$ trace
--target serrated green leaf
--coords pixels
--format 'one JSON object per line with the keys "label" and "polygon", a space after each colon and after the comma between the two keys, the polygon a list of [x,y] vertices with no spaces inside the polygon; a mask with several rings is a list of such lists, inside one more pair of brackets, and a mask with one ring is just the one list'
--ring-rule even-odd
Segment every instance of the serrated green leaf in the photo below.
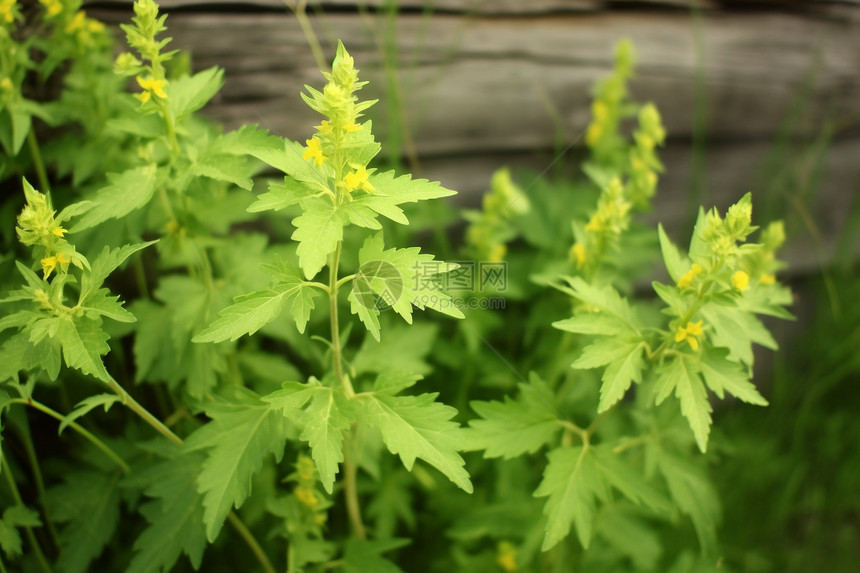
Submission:
{"label": "serrated green leaf", "polygon": [[376,173],[370,176],[369,183],[376,189],[373,194],[360,195],[354,199],[353,204],[357,206],[365,207],[380,215],[402,224],[409,224],[407,219],[398,205],[423,200],[447,197],[457,193],[443,187],[437,182],[433,182],[423,179],[413,180],[409,174],[396,177],[394,170],[382,173]]}
{"label": "serrated green leaf", "polygon": [[590,284],[581,277],[563,277],[570,287],[556,286],[561,290],[578,299],[591,310],[596,309],[616,318],[630,331],[637,333],[642,324],[635,311],[625,299],[611,286],[598,286]]}
{"label": "serrated green leaf", "polygon": [[120,174],[111,173],[107,174],[109,185],[98,190],[93,198],[91,207],[77,221],[70,229],[70,233],[76,233],[93,227],[110,219],[120,218],[135,210],[142,208],[151,200],[158,186],[163,175],[153,163],[145,166],[130,169]]}
{"label": "serrated green leaf", "polygon": [[450,420],[457,414],[454,408],[434,401],[437,394],[424,394],[417,396],[391,396],[383,394],[371,394],[358,397],[354,400],[361,410],[361,420],[379,429],[390,452],[399,455],[406,469],[411,471],[416,458],[421,458],[435,467],[466,492],[472,493],[472,485],[464,468],[465,462],[457,452],[463,448],[465,441],[462,431],[456,423]]}
{"label": "serrated green leaf", "polygon": [[626,330],[625,324],[617,317],[601,313],[583,312],[572,317],[558,321],[552,323],[552,326],[560,330],[579,334],[596,335],[616,335]]}
{"label": "serrated green leaf", "polygon": [[378,340],[378,322],[372,322],[382,309],[390,307],[409,323],[412,323],[412,306],[422,309],[430,308],[447,315],[462,319],[463,315],[453,303],[450,296],[441,289],[437,281],[439,276],[456,268],[455,265],[434,260],[433,255],[420,254],[420,248],[396,249],[384,250],[384,242],[381,233],[367,239],[359,252],[359,262],[361,266],[355,277],[349,299],[352,304],[353,313],[358,315]]}
{"label": "serrated green leaf", "polygon": [[347,218],[343,210],[332,205],[331,201],[323,197],[314,197],[302,202],[303,213],[292,221],[295,228],[291,238],[299,243],[296,252],[299,257],[300,265],[305,276],[308,280],[312,279],[326,264],[328,256],[336,249],[337,245],[343,238],[343,229],[347,222]]}
{"label": "serrated green leaf", "polygon": [[298,203],[314,194],[314,191],[306,184],[290,177],[286,176],[282,182],[269,183],[268,192],[259,195],[254,203],[249,206],[247,210],[254,213],[271,210],[276,211]]}
{"label": "serrated green leaf", "polygon": [[61,317],[58,322],[57,337],[62,346],[63,357],[67,366],[80,370],[82,373],[94,376],[107,383],[110,378],[101,357],[110,351],[107,341],[110,337],[103,331],[100,320],[95,320],[82,316],[74,316],[66,315]]}
{"label": "serrated green leaf", "polygon": [[343,414],[343,399],[342,392],[329,388],[325,388],[315,395],[298,423],[304,427],[299,439],[307,441],[311,448],[313,458],[318,471],[321,483],[327,492],[332,494],[335,476],[338,470],[338,466],[343,460],[343,446],[344,434],[349,430],[352,421]]}
{"label": "serrated green leaf", "polygon": [[546,551],[553,547],[569,534],[571,526],[575,526],[577,535],[583,547],[587,549],[590,543],[594,518],[597,509],[596,499],[606,499],[608,495],[608,486],[601,478],[600,474],[587,450],[580,446],[573,447],[563,446],[548,453],[548,464],[544,472],[543,479],[534,493],[535,497],[549,497],[542,511],[546,517],[545,534],[541,550]]}
{"label": "serrated green leaf", "polygon": [[652,287],[657,295],[670,307],[673,316],[683,316],[688,309],[689,304],[681,293],[677,288],[654,281]]}
{"label": "serrated green leaf", "polygon": [[623,347],[627,353],[609,363],[601,377],[600,401],[598,407],[598,414],[606,411],[622,398],[633,382],[640,383],[642,379],[642,371],[645,365],[642,354],[644,349],[643,342],[629,344]]}
{"label": "serrated green leaf", "polygon": [[36,344],[29,341],[29,329],[25,329],[6,340],[0,348],[0,381],[11,379],[16,380],[19,372],[23,371],[27,372],[39,369],[44,370],[52,380],[56,380],[62,363],[62,347],[58,339],[46,337]]}
{"label": "serrated green leaf", "polygon": [[313,167],[313,161],[304,159],[305,148],[299,143],[271,136],[264,145],[251,149],[250,154],[267,164],[277,169],[298,181],[306,184],[317,193],[330,193],[331,191],[325,177]]}
{"label": "serrated green leaf", "polygon": [[704,305],[700,312],[706,323],[712,326],[711,336],[714,346],[729,348],[729,359],[739,360],[751,367],[753,361],[753,353],[752,344],[755,343],[774,350],[778,348],[778,344],[767,329],[755,315],[740,308],[713,303]]}
{"label": "serrated green leaf", "polygon": [[672,243],[661,224],[658,227],[658,231],[661,249],[664,262],[669,275],[676,284],[690,268],[690,264],[683,259],[677,247]]}
{"label": "serrated green leaf", "polygon": [[207,449],[207,457],[198,479],[198,491],[203,494],[204,516],[207,537],[210,542],[216,538],[227,515],[234,506],[239,508],[251,492],[251,477],[259,471],[266,456],[271,453],[279,462],[283,453],[289,421],[277,411],[261,401],[248,390],[245,399],[235,403],[217,402],[208,406],[205,411],[212,420],[192,434],[186,442],[187,451]]}
{"label": "serrated green leaf", "polygon": [[63,418],[58,429],[58,435],[62,433],[67,426],[99,406],[104,406],[104,411],[107,412],[113,404],[123,401],[120,397],[115,394],[100,394],[88,397],[78,403],[75,409]]}
{"label": "serrated green leaf", "polygon": [[378,343],[381,339],[380,332],[379,311],[366,303],[358,300],[354,291],[350,291],[347,299],[350,304],[351,313],[358,316],[361,321],[373,337]]}
{"label": "serrated green leaf", "polygon": [[261,399],[282,412],[283,416],[302,430],[299,438],[309,443],[321,482],[328,493],[333,492],[334,478],[343,459],[343,445],[344,433],[349,430],[352,420],[345,414],[347,410],[341,390],[323,386],[315,382],[304,384],[290,382],[283,385],[282,389],[266,396]]}
{"label": "serrated green leaf", "polygon": [[182,553],[186,554],[195,570],[199,569],[207,542],[204,521],[203,497],[197,491],[197,477],[201,472],[204,457],[200,454],[185,453],[146,469],[135,477],[136,481],[149,484],[144,491],[147,496],[154,499],[141,505],[140,511],[150,524],[140,535],[134,543],[135,554],[125,573],[166,573],[171,570]]}
{"label": "serrated green leaf", "polygon": [[309,286],[299,278],[294,282],[283,282],[269,289],[256,292],[234,298],[234,304],[222,310],[219,314],[219,318],[192,339],[193,342],[220,342],[226,340],[235,340],[247,334],[252,335],[266,324],[276,319],[286,307],[289,310],[300,333],[304,332],[311,310],[315,307],[314,299],[319,294],[315,287]]}
{"label": "serrated green leaf", "polygon": [[655,374],[656,381],[654,389],[656,404],[660,403],[674,391],[676,396],[680,401],[682,415],[686,417],[695,437],[700,450],[704,453],[707,448],[708,436],[712,420],[710,414],[712,410],[704,384],[698,374],[697,365],[693,365],[693,359],[682,356],[677,357],[664,363]]}
{"label": "serrated green leaf", "polygon": [[671,496],[682,512],[691,518],[704,553],[712,556],[716,550],[716,530],[720,517],[720,508],[716,492],[703,471],[681,457],[664,450],[660,449],[657,459],[657,467],[665,479]]}
{"label": "serrated green leaf", "polygon": [[65,483],[48,491],[47,503],[53,520],[67,523],[60,531],[60,553],[57,563],[57,570],[66,573],[83,573],[90,570],[90,566],[93,560],[98,557],[114,535],[119,521],[120,507],[119,477],[115,474],[105,474],[93,471],[79,471],[65,474]]}
{"label": "serrated green leaf", "polygon": [[86,306],[90,297],[97,294],[105,279],[131,256],[141,250],[158,242],[157,240],[143,243],[126,245],[112,250],[106,246],[94,260],[91,264],[89,270],[84,272],[81,281],[81,289],[79,297],[79,306]]}
{"label": "serrated green leaf", "polygon": [[727,359],[728,353],[726,349],[718,348],[710,348],[704,354],[699,367],[706,384],[720,399],[724,398],[724,392],[728,392],[747,403],[766,406],[768,403],[751,382],[747,373],[741,366]]}
{"label": "serrated green leaf", "polygon": [[203,107],[219,91],[223,84],[223,71],[215,66],[190,76],[186,76],[170,81],[166,87],[168,107],[177,121],[181,121],[186,116]]}
{"label": "serrated green leaf", "polygon": [[567,536],[572,524],[576,529],[577,535],[584,548],[588,548],[591,539],[598,501],[609,502],[610,484],[634,503],[647,506],[658,511],[668,511],[669,507],[667,500],[640,477],[638,473],[628,466],[607,446],[590,447],[586,448],[563,446],[548,453],[549,462],[542,481],[535,493],[535,497],[549,497],[544,508],[544,513],[547,517],[543,550],[548,550]]}
{"label": "serrated green leaf", "polygon": [[534,386],[519,384],[520,391],[516,401],[505,395],[504,402],[492,401],[471,401],[470,406],[482,418],[469,421],[470,427],[466,431],[470,450],[483,449],[485,458],[503,457],[510,459],[529,453],[534,453],[553,440],[562,427],[557,415],[547,398]]}
{"label": "serrated green leaf", "polygon": [[204,153],[193,165],[190,171],[194,174],[219,181],[229,182],[249,192],[253,187],[253,181],[250,176],[251,168],[245,158],[233,155],[224,154]]}
{"label": "serrated green leaf", "polygon": [[380,573],[402,573],[401,569],[388,560],[382,557],[381,554],[407,545],[410,540],[402,539],[390,539],[388,540],[351,540],[347,541],[342,564],[343,569],[349,573],[365,573],[369,572]]}

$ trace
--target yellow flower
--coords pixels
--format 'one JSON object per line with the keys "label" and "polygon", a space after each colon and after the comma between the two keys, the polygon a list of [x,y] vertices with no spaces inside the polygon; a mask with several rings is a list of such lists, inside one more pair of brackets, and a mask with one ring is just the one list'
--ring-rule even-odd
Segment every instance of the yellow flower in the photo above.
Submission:
{"label": "yellow flower", "polygon": [[89,32],[94,33],[99,33],[103,31],[105,27],[103,23],[97,20],[89,19],[87,22],[87,27]]}
{"label": "yellow flower", "polygon": [[361,125],[355,124],[357,123],[353,123],[344,127],[344,130],[348,132],[353,132],[361,130]]}
{"label": "yellow flower", "polygon": [[52,232],[54,235],[63,238],[64,234],[68,232],[67,230],[61,227],[56,227]]}
{"label": "yellow flower", "polygon": [[588,128],[585,137],[586,144],[591,147],[595,146],[599,141],[603,133],[603,127],[598,123],[592,123]]}
{"label": "yellow flower", "polygon": [[144,91],[137,95],[138,99],[143,103],[145,103],[154,95],[159,98],[166,99],[167,95],[163,88],[168,84],[164,79],[156,80],[151,77],[144,79],[137,75],[136,79],[139,85]]}
{"label": "yellow flower", "polygon": [[763,285],[772,285],[776,283],[776,278],[774,274],[762,274],[758,282]]}
{"label": "yellow flower", "polygon": [[316,513],[314,516],[314,522],[315,524],[320,526],[325,524],[327,520],[327,514],[325,513]]}
{"label": "yellow flower", "polygon": [[695,263],[691,267],[691,268],[688,272],[684,274],[678,282],[678,287],[682,289],[690,286],[694,280],[696,276],[702,273],[702,267]]}
{"label": "yellow flower", "polygon": [[307,148],[303,156],[304,160],[313,159],[316,166],[320,166],[327,158],[323,155],[320,140],[316,136],[306,141]]}
{"label": "yellow flower", "polygon": [[72,261],[62,253],[58,253],[57,255],[41,259],[41,264],[43,269],[44,277],[46,280],[58,265],[64,270],[67,270],[68,264]]}
{"label": "yellow flower", "polygon": [[507,250],[506,245],[502,243],[494,246],[490,251],[488,255],[488,260],[491,262],[499,262],[503,261]]}
{"label": "yellow flower", "polygon": [[[0,15],[6,23],[10,23],[14,21],[15,14],[13,13],[13,9],[16,4],[16,0],[0,0]],[[4,78],[4,82],[5,80],[8,78]]]}
{"label": "yellow flower", "polygon": [[570,259],[576,261],[577,268],[581,268],[584,264],[586,260],[586,250],[584,246],[580,243],[576,243],[571,247],[570,252]]}
{"label": "yellow flower", "polygon": [[83,29],[86,19],[85,13],[82,11],[78,11],[67,25],[65,29],[66,33],[70,34],[74,32],[79,29]]}
{"label": "yellow flower", "polygon": [[604,119],[608,115],[609,109],[607,105],[603,101],[597,100],[592,103],[592,114],[595,120],[600,121]]}
{"label": "yellow flower", "polygon": [[696,352],[699,348],[699,343],[697,337],[701,335],[703,331],[702,329],[703,321],[695,322],[688,322],[685,327],[679,327],[675,335],[675,342],[682,342],[686,340],[692,349]]}
{"label": "yellow flower", "polygon": [[63,6],[60,0],[39,0],[45,6],[47,13],[51,16],[55,16],[61,13],[63,9]]}
{"label": "yellow flower", "polygon": [[359,188],[363,189],[369,192],[373,191],[374,187],[368,182],[368,179],[370,174],[364,166],[351,164],[355,171],[348,173],[344,178],[343,182],[345,189],[349,192]]}
{"label": "yellow flower", "polygon": [[746,272],[739,270],[734,273],[731,278],[732,285],[739,291],[742,292],[748,288],[749,284],[749,276]]}
{"label": "yellow flower", "polygon": [[301,503],[311,509],[313,509],[317,506],[319,501],[313,491],[303,486],[299,486],[294,490],[294,494]]}
{"label": "yellow flower", "polygon": [[9,77],[4,77],[0,82],[0,88],[4,91],[11,91],[14,87],[13,83]]}
{"label": "yellow flower", "polygon": [[513,572],[517,570],[516,557],[516,548],[510,543],[506,541],[502,541],[498,543],[497,551],[496,564],[502,569],[507,572]]}

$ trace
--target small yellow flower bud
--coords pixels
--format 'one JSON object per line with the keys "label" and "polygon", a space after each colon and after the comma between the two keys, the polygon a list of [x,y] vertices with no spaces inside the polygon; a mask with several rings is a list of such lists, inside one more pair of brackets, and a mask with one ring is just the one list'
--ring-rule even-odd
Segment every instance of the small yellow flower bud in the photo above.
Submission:
{"label": "small yellow flower bud", "polygon": [[585,247],[580,243],[575,243],[570,250],[570,259],[576,262],[577,268],[581,268],[585,264],[587,255]]}
{"label": "small yellow flower bud", "polygon": [[699,342],[697,337],[703,333],[702,324],[703,326],[703,321],[695,322],[688,322],[686,326],[678,328],[674,338],[675,342],[680,342],[687,341],[690,346],[694,351],[698,351],[699,347]]}
{"label": "small yellow flower bud", "polygon": [[499,262],[503,261],[507,251],[506,244],[496,244],[490,251],[488,255],[488,260],[491,262]]}
{"label": "small yellow flower bud", "polygon": [[758,282],[763,285],[772,285],[776,283],[776,278],[774,274],[762,274]]}
{"label": "small yellow flower bud", "polygon": [[304,160],[313,159],[316,166],[320,166],[327,158],[323,155],[320,140],[314,137],[306,141],[306,150],[303,156]]}
{"label": "small yellow flower bud", "polygon": [[749,276],[746,272],[739,270],[734,273],[731,278],[731,281],[734,288],[741,292],[745,291],[749,285]]}
{"label": "small yellow flower bud", "polygon": [[681,279],[678,282],[678,287],[682,289],[690,286],[695,279],[697,275],[701,274],[702,270],[701,266],[695,263],[694,263],[689,271],[683,275]]}
{"label": "small yellow flower bud", "polygon": [[318,505],[319,501],[318,499],[312,490],[302,486],[298,486],[294,491],[294,494],[299,501],[308,508],[313,509]]}

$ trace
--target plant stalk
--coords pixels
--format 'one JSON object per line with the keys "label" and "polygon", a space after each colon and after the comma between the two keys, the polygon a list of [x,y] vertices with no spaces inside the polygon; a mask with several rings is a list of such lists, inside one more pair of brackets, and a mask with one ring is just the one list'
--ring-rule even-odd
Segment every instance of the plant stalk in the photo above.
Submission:
{"label": "plant stalk", "polygon": [[[345,377],[343,371],[340,339],[339,333],[338,303],[337,298],[340,281],[338,281],[338,272],[342,243],[339,242],[329,261],[329,288],[330,321],[332,345],[332,359],[336,382],[342,385],[345,395],[350,399],[355,398],[355,392],[349,378]],[[350,455],[349,439],[344,447],[344,459],[343,463],[344,475],[344,492],[348,515],[352,528],[354,536],[359,539],[366,539],[366,532],[362,519],[357,489],[357,469]],[[349,434],[353,436],[353,431]]]}
{"label": "plant stalk", "polygon": [[[11,468],[4,455],[0,452],[0,467],[2,467],[2,472],[5,473],[9,488],[16,505],[24,506],[23,500],[21,496],[11,472]],[[25,531],[29,542],[40,564],[40,566],[45,573],[52,573],[51,567],[44,555],[40,546],[31,527],[24,526]]]}

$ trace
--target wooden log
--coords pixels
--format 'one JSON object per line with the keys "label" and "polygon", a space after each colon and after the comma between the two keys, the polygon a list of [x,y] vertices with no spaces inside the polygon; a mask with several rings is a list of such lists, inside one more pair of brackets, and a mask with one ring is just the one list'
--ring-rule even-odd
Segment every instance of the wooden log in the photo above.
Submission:
{"label": "wooden log", "polygon": [[[550,147],[557,129],[571,141],[579,136],[587,123],[590,87],[610,70],[612,47],[620,37],[630,37],[638,47],[639,63],[632,90],[637,99],[654,101],[663,112],[670,137],[685,139],[691,137],[697,100],[696,83],[700,77],[707,108],[707,135],[716,139],[772,138],[806,81],[811,81],[809,103],[804,112],[808,133],[816,133],[824,116],[856,113],[860,99],[860,35],[851,23],[808,19],[796,14],[768,13],[753,17],[719,13],[703,17],[699,23],[682,13],[631,13],[626,12],[527,18],[401,15],[395,25],[400,90],[410,129],[420,155]],[[218,65],[226,69],[227,82],[219,100],[207,112],[231,127],[256,120],[276,133],[300,140],[316,120],[297,98],[302,85],[322,83],[298,24],[286,14],[181,13],[172,14],[168,21],[175,47],[191,50],[197,68]],[[384,138],[393,99],[386,91],[385,62],[379,46],[384,32],[381,17],[337,13],[312,19],[330,54],[336,38],[344,40],[371,85],[366,96],[382,98],[371,116]]]}

